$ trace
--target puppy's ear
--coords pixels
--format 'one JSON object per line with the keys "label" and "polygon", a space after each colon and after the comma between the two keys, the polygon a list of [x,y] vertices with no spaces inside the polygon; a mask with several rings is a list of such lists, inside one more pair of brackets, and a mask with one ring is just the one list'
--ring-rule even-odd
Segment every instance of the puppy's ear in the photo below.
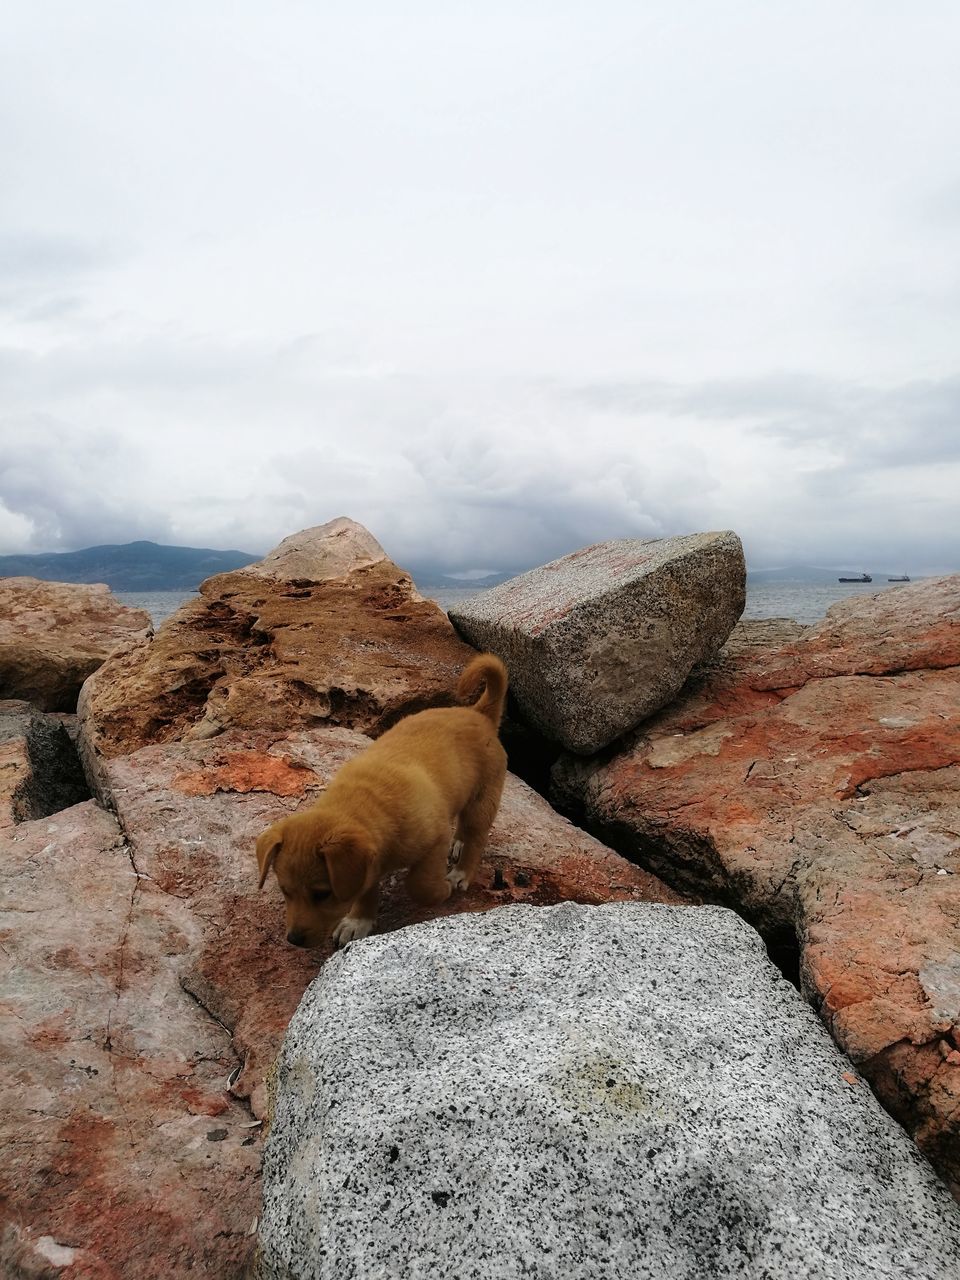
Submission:
{"label": "puppy's ear", "polygon": [[347,831],[339,834],[330,841],[324,851],[330,885],[336,898],[341,901],[347,901],[356,897],[364,888],[371,859],[371,852],[365,836],[358,832]]}
{"label": "puppy's ear", "polygon": [[262,889],[271,867],[282,844],[282,830],[276,826],[272,826],[262,833],[257,841],[256,850],[260,875],[259,876],[258,891]]}

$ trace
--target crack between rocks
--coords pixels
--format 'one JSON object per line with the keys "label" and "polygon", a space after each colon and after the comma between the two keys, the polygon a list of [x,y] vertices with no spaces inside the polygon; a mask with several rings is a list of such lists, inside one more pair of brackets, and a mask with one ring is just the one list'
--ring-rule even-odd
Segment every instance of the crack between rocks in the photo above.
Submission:
{"label": "crack between rocks", "polygon": [[798,683],[796,679],[792,679],[780,685],[758,687],[752,683],[748,685],[752,692],[761,693],[767,692],[776,693],[785,690],[798,690],[808,683],[823,680],[848,678],[893,679],[901,676],[921,673],[925,671],[948,671],[960,669],[956,663],[949,663],[939,666],[926,663],[922,666],[893,668],[882,672],[862,670],[829,672],[820,672],[810,671],[805,667],[799,669],[807,677]]}
{"label": "crack between rocks", "polygon": [[116,1061],[117,1053],[114,1049],[112,1037],[112,1021],[122,998],[125,964],[125,952],[140,888],[141,874],[136,866],[130,843],[124,840],[124,845],[135,877],[126,916],[117,949],[117,959],[118,971],[113,1003],[108,1012],[103,1049],[108,1054],[112,1084],[112,1093],[118,1104],[126,1129],[131,1149],[135,1149],[137,1145],[137,1138],[122,1095],[116,1086]]}
{"label": "crack between rocks", "polygon": [[104,1047],[105,1051],[112,1055],[113,1049],[111,1032],[113,1016],[122,996],[125,962],[125,950],[132,923],[136,902],[140,889],[141,874],[137,868],[130,843],[125,842],[125,848],[135,878],[122,931],[117,950],[118,971],[113,1006],[108,1013]]}
{"label": "crack between rocks", "polygon": [[[120,829],[122,839],[135,879],[125,922],[119,945],[119,970],[114,1003],[108,1015],[104,1048],[109,1056],[113,1074],[115,1054],[111,1034],[113,1016],[120,1001],[124,970],[124,953],[142,880],[149,880],[163,893],[180,901],[186,900],[166,890],[137,866],[132,841],[122,813],[114,801],[111,807]],[[181,991],[197,1004],[208,1017],[219,1025],[227,1034],[232,1051],[242,1071],[246,1064],[234,1045],[232,1029],[213,1013],[199,997],[185,986],[182,978],[178,978],[178,985]],[[228,1088],[225,1092],[246,1110],[252,1120],[261,1119],[254,1114],[249,1097],[242,1097]],[[128,1126],[133,1142],[133,1132],[118,1092],[114,1089]],[[212,925],[216,923],[211,920],[207,920]]]}
{"label": "crack between rocks", "polygon": [[852,788],[838,793],[840,799],[865,798],[871,793],[864,792],[863,788],[876,781],[888,778],[894,778],[916,772],[921,773],[938,773],[957,768],[960,763],[959,759],[949,761],[941,766],[918,765],[914,767],[899,767],[889,772],[882,772],[863,779]]}
{"label": "crack between rocks", "polygon": [[[241,1055],[235,1044],[234,1037],[234,1031],[213,1012],[200,996],[186,985],[181,977],[177,980],[181,991],[186,995],[213,1021],[227,1033],[231,1050],[242,1073],[246,1066],[246,1055]],[[252,1120],[263,1119],[254,1114],[249,1096],[242,1096],[234,1092],[230,1086],[225,1089],[231,1098],[245,1109]]]}
{"label": "crack between rocks", "polygon": [[178,980],[178,984],[181,990],[192,1000],[215,1022],[224,1030],[232,1042],[233,1036],[233,1029],[220,1019],[204,1002],[194,991],[187,987],[181,976]]}

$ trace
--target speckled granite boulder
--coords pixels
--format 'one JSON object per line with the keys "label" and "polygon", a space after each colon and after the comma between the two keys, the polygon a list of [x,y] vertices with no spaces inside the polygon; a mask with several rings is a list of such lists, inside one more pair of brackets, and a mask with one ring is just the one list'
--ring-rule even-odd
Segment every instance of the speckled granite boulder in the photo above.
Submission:
{"label": "speckled granite boulder", "polygon": [[459,605],[448,615],[462,635],[474,646],[497,653],[509,666],[512,692],[523,712],[538,730],[577,753],[588,755],[598,751],[670,701],[694,667],[719,651],[743,610],[745,601],[745,565],[740,539],[730,531],[646,541],[620,540],[597,544],[528,572]]}
{"label": "speckled granite boulder", "polygon": [[690,683],[677,700],[603,758],[587,761],[567,755],[553,767],[553,794],[559,806],[670,882],[711,899],[732,902],[769,937],[796,940],[802,986],[844,1052],[855,1060],[884,1104],[905,1126],[960,1198],[960,622],[960,574],[842,601],[817,625],[795,631],[774,622],[740,624],[713,669]]}
{"label": "speckled granite boulder", "polygon": [[327,965],[292,1019],[279,1062],[273,1127],[266,1147],[257,1280],[453,1280],[511,1280],[515,1277],[566,1278],[809,1280],[917,1277],[946,1280],[960,1269],[960,1210],[905,1135],[878,1105],[798,994],[769,964],[757,935],[723,909],[630,904],[589,907],[565,904],[552,908],[511,907],[484,915],[449,918],[352,945]]}
{"label": "speckled granite boulder", "polygon": [[[89,801],[42,820],[5,824],[0,786],[0,1012],[4,1021],[0,1062],[0,1279],[47,1280],[51,1258],[70,1260],[62,1280],[171,1280],[184,1276],[231,1280],[246,1276],[260,1197],[261,1125],[268,1103],[267,1079],[291,1015],[331,949],[305,950],[286,944],[282,896],[274,880],[258,894],[254,839],[272,820],[311,802],[336,769],[368,743],[362,735],[337,727],[277,734],[230,730],[211,740],[154,745],[104,763],[102,796],[115,806],[115,817]],[[660,882],[567,822],[517,779],[510,776],[476,883],[435,909],[413,904],[396,880],[385,888],[378,928],[387,931],[438,913],[483,912],[507,902],[683,901]],[[28,761],[10,779],[29,778]]]}

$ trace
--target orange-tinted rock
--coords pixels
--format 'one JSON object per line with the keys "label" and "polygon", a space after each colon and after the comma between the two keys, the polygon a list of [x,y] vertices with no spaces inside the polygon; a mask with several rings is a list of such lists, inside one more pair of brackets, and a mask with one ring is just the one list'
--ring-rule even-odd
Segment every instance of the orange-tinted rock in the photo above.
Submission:
{"label": "orange-tinted rock", "polygon": [[0,698],[28,700],[43,710],[73,712],[82,683],[116,648],[143,639],[153,629],[148,613],[121,605],[106,586],[49,582],[22,577],[0,579]]}
{"label": "orange-tinted rock", "polygon": [[177,969],[206,928],[184,904],[142,879],[115,819],[89,801],[64,812],[0,833],[0,1010],[5,1028],[0,1074],[4,1103],[0,1126],[0,1273],[4,1276],[70,1276],[82,1280],[164,1280],[183,1275],[238,1276],[252,1248],[250,1232],[259,1204],[260,1127],[250,1128],[250,1112],[225,1086],[237,1059],[228,1033],[181,989]]}
{"label": "orange-tinted rock", "polygon": [[[231,1030],[246,1065],[234,1092],[252,1096],[255,1114],[264,1114],[263,1080],[289,1019],[305,987],[327,952],[306,953],[285,944],[282,900],[272,879],[258,896],[254,844],[257,835],[278,816],[310,804],[338,767],[369,741],[351,730],[333,728],[276,735],[231,731],[213,741],[157,746],[105,763],[104,773],[137,864],[148,888],[175,896],[204,925],[203,938],[182,969],[182,981]],[[389,929],[453,911],[483,910],[510,902],[550,903],[567,899],[593,903],[624,898],[676,902],[684,900],[651,875],[632,865],[568,822],[519,780],[510,776],[477,884],[439,908],[418,908],[408,899],[401,882],[386,886],[378,928]]]}
{"label": "orange-tinted rock", "polygon": [[[285,734],[229,731],[213,740],[157,745],[102,764],[119,822],[91,802],[0,832],[0,1010],[10,1031],[0,1073],[5,1105],[0,1131],[5,1154],[0,1179],[0,1274],[44,1275],[52,1257],[71,1259],[63,1274],[102,1280],[205,1275],[225,1278],[242,1276],[255,1240],[248,1233],[258,1212],[262,1130],[252,1122],[267,1112],[267,1076],[292,1012],[329,952],[293,948],[284,941],[283,903],[274,881],[258,895],[254,839],[274,818],[310,802],[337,768],[368,741],[349,729],[329,728]],[[441,913],[484,910],[506,903],[632,899],[679,902],[677,895],[564,820],[520,781],[510,778],[477,886],[440,908]],[[412,906],[400,884],[387,887],[380,928],[395,929],[432,913]]]}
{"label": "orange-tinted rock", "polygon": [[[773,937],[792,929],[800,944],[802,984],[840,1044],[954,1187],[960,1192],[960,1066],[951,1057],[960,1035],[960,579],[954,576],[843,603],[814,628],[778,632],[773,624],[741,624],[719,663],[606,761],[563,760],[555,770],[556,796],[672,883],[736,904]],[[758,625],[775,646],[757,644]]]}
{"label": "orange-tinted rock", "polygon": [[211,738],[229,728],[283,732],[330,723],[377,734],[406,711],[451,701],[459,674],[474,652],[458,638],[440,607],[419,597],[409,576],[388,560],[371,535],[352,521],[340,519],[289,538],[257,565],[206,580],[199,599],[188,602],[165,622],[150,641],[110,661],[85,688],[81,702],[81,743],[88,770],[96,776],[100,757],[112,758],[153,743]]}

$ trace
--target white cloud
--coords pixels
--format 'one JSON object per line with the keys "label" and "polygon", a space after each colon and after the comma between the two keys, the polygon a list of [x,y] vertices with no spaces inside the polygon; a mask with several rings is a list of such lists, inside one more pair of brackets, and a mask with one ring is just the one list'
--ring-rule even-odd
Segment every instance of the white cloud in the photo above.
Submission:
{"label": "white cloud", "polygon": [[911,10],[870,0],[785,7],[747,0],[738,5],[525,3],[316,6],[307,3],[155,6],[15,0],[0,54],[0,131],[5,193],[0,229],[0,551],[143,537],[263,551],[293,529],[344,513],[366,522],[397,559],[446,571],[525,564],[598,538],[734,526],[754,559],[867,559],[891,546],[896,564],[960,563],[954,504],[957,458],[958,106],[953,52],[960,18],[947,0]]}

